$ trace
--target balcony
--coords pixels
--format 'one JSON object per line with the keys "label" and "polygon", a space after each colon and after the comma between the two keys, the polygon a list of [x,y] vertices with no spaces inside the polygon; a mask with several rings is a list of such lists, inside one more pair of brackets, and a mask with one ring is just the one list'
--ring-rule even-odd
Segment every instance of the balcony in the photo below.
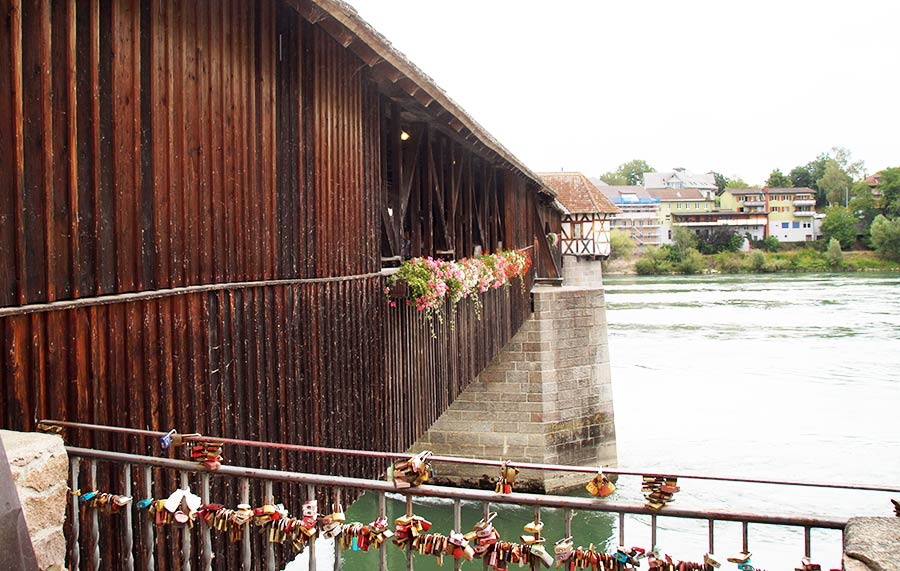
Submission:
{"label": "balcony", "polygon": [[811,210],[797,210],[792,214],[796,217],[812,217],[815,215],[815,211]]}
{"label": "balcony", "polygon": [[796,206],[814,206],[816,201],[813,199],[796,199],[794,200],[793,201],[793,205]]}
{"label": "balcony", "polygon": [[757,206],[765,206],[765,201],[761,199],[753,199],[751,200],[746,200],[741,203],[742,205],[746,207]]}

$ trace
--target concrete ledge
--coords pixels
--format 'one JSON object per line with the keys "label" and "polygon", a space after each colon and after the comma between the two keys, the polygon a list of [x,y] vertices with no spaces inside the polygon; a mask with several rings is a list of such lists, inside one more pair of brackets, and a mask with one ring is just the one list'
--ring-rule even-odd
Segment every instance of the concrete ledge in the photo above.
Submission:
{"label": "concrete ledge", "polygon": [[900,517],[859,517],[850,519],[844,531],[844,570],[849,571],[900,571]]}

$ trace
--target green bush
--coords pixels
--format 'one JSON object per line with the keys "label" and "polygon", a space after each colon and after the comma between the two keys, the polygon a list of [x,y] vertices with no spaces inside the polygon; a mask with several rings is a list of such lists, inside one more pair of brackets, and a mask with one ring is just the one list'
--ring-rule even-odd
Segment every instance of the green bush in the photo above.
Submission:
{"label": "green bush", "polygon": [[765,239],[758,243],[760,248],[768,252],[778,252],[781,248],[781,244],[777,237],[773,236],[769,236],[765,238]]}
{"label": "green bush", "polygon": [[662,247],[648,250],[643,258],[637,261],[635,268],[638,274],[643,275],[655,275],[672,273],[675,263],[680,263],[680,261],[673,263],[671,258],[676,255],[673,248],[668,245],[663,245]]}
{"label": "green bush", "polygon": [[693,248],[689,248],[685,252],[682,260],[678,267],[681,272],[685,274],[697,274],[708,268],[704,257],[699,251]]}
{"label": "green bush", "polygon": [[832,237],[829,242],[828,248],[824,255],[824,259],[826,264],[830,270],[835,271],[840,269],[844,266],[843,254],[840,243],[836,238]]}
{"label": "green bush", "polygon": [[879,215],[873,221],[871,227],[871,238],[872,244],[880,257],[891,260],[900,261],[900,217],[890,221],[884,215]]}
{"label": "green bush", "polygon": [[846,207],[834,206],[827,209],[827,214],[821,225],[822,234],[826,240],[830,241],[831,238],[835,238],[839,241],[842,248],[848,249],[853,247],[856,240],[858,219]]}
{"label": "green bush", "polygon": [[744,264],[744,256],[740,253],[725,251],[718,254],[713,258],[714,267],[719,271],[723,273],[732,273],[730,274],[740,273],[746,271]]}
{"label": "green bush", "polygon": [[750,254],[749,261],[749,266],[751,271],[758,272],[763,272],[767,264],[767,257],[764,252],[758,251],[754,251]]}

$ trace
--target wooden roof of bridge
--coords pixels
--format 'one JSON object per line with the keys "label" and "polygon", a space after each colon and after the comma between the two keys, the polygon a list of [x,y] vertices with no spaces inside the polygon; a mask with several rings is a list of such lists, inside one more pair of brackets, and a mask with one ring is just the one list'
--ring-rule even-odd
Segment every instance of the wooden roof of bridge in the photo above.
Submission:
{"label": "wooden roof of bridge", "polygon": [[556,198],[556,192],[498,141],[428,76],[358,14],[352,6],[341,0],[286,0],[307,20],[323,28],[342,45],[352,51],[371,68],[376,79],[383,88],[394,97],[403,97],[407,103],[412,103],[419,119],[436,123],[447,133],[492,157],[494,162],[511,170],[516,171],[537,186],[538,192],[552,198]]}

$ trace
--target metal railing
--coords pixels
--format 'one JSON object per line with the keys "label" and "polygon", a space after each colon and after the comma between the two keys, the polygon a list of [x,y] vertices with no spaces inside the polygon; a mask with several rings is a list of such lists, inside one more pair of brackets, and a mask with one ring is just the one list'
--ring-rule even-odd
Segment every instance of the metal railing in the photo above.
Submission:
{"label": "metal railing", "polygon": [[[749,524],[762,524],[797,527],[804,529],[804,554],[811,557],[811,532],[813,528],[844,530],[847,519],[798,515],[767,515],[740,511],[682,509],[666,506],[663,510],[655,511],[639,503],[576,497],[522,493],[498,494],[492,491],[427,485],[399,490],[391,482],[347,477],[289,472],[225,465],[212,473],[195,462],[74,447],[67,447],[71,463],[71,489],[78,489],[81,484],[78,480],[80,463],[87,462],[90,481],[85,483],[89,489],[95,488],[98,462],[114,463],[120,467],[125,487],[122,494],[130,495],[133,466],[143,470],[144,495],[152,497],[152,468],[160,468],[178,473],[182,489],[188,487],[190,474],[199,475],[202,502],[209,503],[210,478],[232,477],[240,479],[240,503],[250,503],[250,480],[260,480],[266,484],[262,503],[273,502],[271,483],[280,482],[305,488],[306,497],[315,497],[317,489],[326,488],[332,490],[351,489],[378,493],[379,515],[385,515],[385,493],[404,494],[409,505],[416,496],[450,499],[454,501],[454,526],[460,529],[460,501],[481,502],[486,508],[490,504],[508,504],[567,510],[565,536],[571,535],[571,510],[618,513],[619,544],[625,545],[625,514],[650,515],[651,523],[650,545],[656,545],[658,517],[704,520],[708,524],[709,552],[715,552],[715,522],[740,522],[742,526],[742,550],[749,553]],[[143,550],[136,558],[133,547],[132,523],[133,503],[124,508],[123,568],[129,571],[135,569],[135,560],[140,561],[142,569],[154,569],[154,525],[148,520],[142,524]],[[89,569],[100,569],[100,542],[97,509],[84,512],[92,519],[88,539]],[[200,523],[200,557],[203,570],[212,570],[213,553],[209,527]],[[79,569],[80,540],[78,518],[73,518],[68,542],[71,569]],[[244,528],[241,544],[240,568],[250,570],[253,559],[249,523]],[[191,569],[193,543],[191,531],[185,527],[181,534],[182,569]],[[267,543],[265,558],[267,570],[275,570],[274,544]],[[315,542],[309,542],[309,570],[316,570]],[[379,548],[380,569],[387,569],[384,542]],[[340,569],[341,561],[336,542],[333,569]],[[73,514],[79,514],[78,497],[71,498]],[[412,569],[412,559],[408,557],[407,569]]]}
{"label": "metal railing", "polygon": [[[210,502],[210,480],[214,478],[237,478],[240,503],[250,503],[251,482],[263,484],[262,503],[273,503],[272,483],[298,487],[305,498],[315,498],[317,492],[326,489],[338,497],[343,489],[378,493],[379,515],[385,515],[385,493],[405,495],[409,514],[413,497],[445,498],[453,501],[454,529],[460,530],[461,501],[481,502],[486,514],[490,504],[507,504],[564,510],[565,536],[569,536],[573,510],[618,514],[618,544],[625,545],[625,516],[629,514],[650,516],[650,546],[656,546],[658,518],[676,518],[706,521],[709,552],[715,552],[715,528],[717,522],[741,522],[743,552],[749,552],[749,525],[762,524],[802,528],[804,536],[804,555],[812,556],[811,529],[844,530],[847,518],[784,514],[776,515],[717,509],[684,509],[667,506],[656,512],[642,503],[615,500],[523,493],[498,494],[492,491],[427,485],[399,490],[390,482],[360,478],[292,472],[226,465],[212,472],[196,462],[69,446],[72,490],[80,489],[81,464],[86,463],[88,478],[85,489],[96,489],[98,463],[115,464],[124,484],[123,495],[132,495],[132,469],[141,472],[139,493],[149,498],[153,493],[153,469],[159,469],[176,474],[181,487],[187,487],[191,478],[199,478],[200,497],[205,504]],[[147,518],[138,527],[131,524],[136,509],[133,502],[124,507],[121,546],[123,569],[155,569],[154,552],[156,528]],[[604,468],[604,473],[628,476],[645,476],[804,487],[897,492],[900,487],[856,485],[824,482],[816,483],[788,480],[775,480],[683,473],[657,473],[653,471]],[[69,527],[68,546],[70,568],[99,569],[101,553],[97,510],[84,510],[84,517],[90,518],[86,566],[80,566],[81,542],[79,517],[74,517]],[[349,450],[193,435],[185,437],[185,441],[215,441],[251,447],[393,459],[409,457],[407,453]],[[197,548],[202,570],[212,569],[213,554],[210,527],[200,522],[199,548],[190,531],[181,531],[181,568],[189,570]],[[162,432],[75,423],[44,421],[48,424],[143,437],[160,437]],[[595,474],[598,468],[530,463],[508,463],[522,469]],[[432,455],[431,461],[500,468],[500,461]],[[244,529],[240,545],[240,568],[250,570],[253,558],[249,523]],[[265,570],[276,569],[274,544],[264,543]],[[317,569],[315,541],[309,542],[308,569]],[[386,542],[378,547],[380,569],[387,569]],[[335,541],[334,570],[341,567],[340,549]],[[141,532],[139,550],[134,549],[133,528]],[[72,496],[72,514],[79,514],[78,497]],[[407,569],[413,569],[411,550],[407,557]],[[455,560],[455,568],[460,569],[461,560]]]}

